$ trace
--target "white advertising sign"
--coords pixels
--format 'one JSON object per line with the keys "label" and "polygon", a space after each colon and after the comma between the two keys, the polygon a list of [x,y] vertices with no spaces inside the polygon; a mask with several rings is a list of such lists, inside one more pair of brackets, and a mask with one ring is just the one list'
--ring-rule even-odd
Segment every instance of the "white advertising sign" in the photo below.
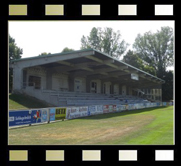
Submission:
{"label": "white advertising sign", "polygon": [[134,73],[131,73],[131,79],[135,80],[139,80],[138,74]]}

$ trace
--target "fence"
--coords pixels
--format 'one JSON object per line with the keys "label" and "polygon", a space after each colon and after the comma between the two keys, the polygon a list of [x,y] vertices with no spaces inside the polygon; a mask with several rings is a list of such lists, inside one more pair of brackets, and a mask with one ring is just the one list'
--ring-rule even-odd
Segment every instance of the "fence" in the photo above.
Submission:
{"label": "fence", "polygon": [[25,125],[29,125],[47,123],[54,121],[66,119],[73,119],[81,117],[90,116],[100,114],[111,113],[125,111],[141,109],[146,108],[164,106],[173,105],[173,103],[171,102],[166,102],[160,103],[162,102],[158,102],[156,103],[139,103],[135,104],[119,105],[101,105],[81,106],[62,107],[46,108],[35,109],[25,110],[10,110],[9,113],[9,127]]}

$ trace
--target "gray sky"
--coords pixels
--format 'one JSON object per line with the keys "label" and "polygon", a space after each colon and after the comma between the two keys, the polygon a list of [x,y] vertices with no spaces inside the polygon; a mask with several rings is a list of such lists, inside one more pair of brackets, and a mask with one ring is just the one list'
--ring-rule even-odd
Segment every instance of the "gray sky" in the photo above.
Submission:
{"label": "gray sky", "polygon": [[[81,40],[80,42],[82,36],[88,36],[90,32],[93,27],[102,27],[100,28],[111,27],[115,31],[119,30],[122,36],[125,41],[130,44],[128,49],[132,49],[132,45],[136,37],[139,33],[142,34],[149,31],[155,32],[161,29],[162,26],[171,26],[174,30],[174,21],[123,21],[118,21],[9,21],[9,33],[15,40],[17,46],[23,49],[23,53],[22,58],[36,56],[43,52],[58,53],[62,51],[66,47],[74,49],[79,50],[81,46]],[[174,69],[172,67],[168,69]]]}

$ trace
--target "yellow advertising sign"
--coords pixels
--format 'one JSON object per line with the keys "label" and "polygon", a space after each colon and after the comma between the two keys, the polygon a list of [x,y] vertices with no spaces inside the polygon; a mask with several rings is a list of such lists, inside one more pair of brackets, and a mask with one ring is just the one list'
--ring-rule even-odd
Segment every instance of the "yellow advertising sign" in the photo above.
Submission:
{"label": "yellow advertising sign", "polygon": [[55,111],[55,120],[58,120],[65,119],[66,115],[66,108],[56,108]]}

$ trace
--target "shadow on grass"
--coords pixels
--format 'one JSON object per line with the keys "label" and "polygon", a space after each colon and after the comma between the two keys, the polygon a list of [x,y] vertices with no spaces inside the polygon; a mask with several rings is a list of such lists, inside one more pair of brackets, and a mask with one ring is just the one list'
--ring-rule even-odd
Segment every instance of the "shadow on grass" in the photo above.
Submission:
{"label": "shadow on grass", "polygon": [[[21,105],[28,108],[40,108],[49,107],[53,105],[50,105],[44,102],[32,97],[21,94],[9,94],[9,103],[11,99],[13,101],[17,103],[13,103],[14,107],[18,107],[18,105]],[[10,108],[10,110],[13,110],[13,108]]]}
{"label": "shadow on grass", "polygon": [[125,111],[121,112],[109,113],[97,115],[94,115],[85,117],[77,118],[78,119],[85,119],[89,120],[96,119],[103,119],[115,117],[119,116],[123,116],[127,115],[136,114],[144,112],[152,111],[160,109],[167,108],[167,106],[163,106],[159,107],[151,108],[146,108],[142,109]]}

